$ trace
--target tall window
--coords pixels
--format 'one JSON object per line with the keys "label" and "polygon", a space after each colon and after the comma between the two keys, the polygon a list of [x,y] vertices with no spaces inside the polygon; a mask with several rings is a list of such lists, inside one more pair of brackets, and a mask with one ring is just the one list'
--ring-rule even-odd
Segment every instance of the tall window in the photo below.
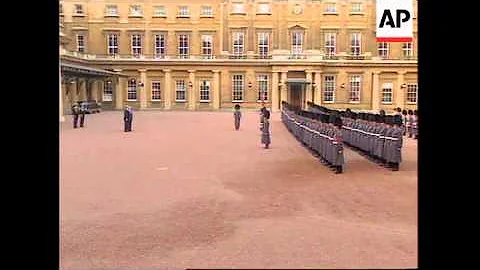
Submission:
{"label": "tall window", "polygon": [[350,49],[352,57],[353,56],[359,56],[361,53],[361,34],[359,33],[353,33],[351,36],[351,44]]}
{"label": "tall window", "polygon": [[402,49],[403,51],[404,57],[409,58],[407,57],[412,57],[413,55],[413,43],[411,42],[405,42],[407,43],[403,43]]}
{"label": "tall window", "polygon": [[234,56],[239,57],[243,56],[244,52],[244,33],[242,32],[236,32],[234,33],[233,34],[233,52]]}
{"label": "tall window", "polygon": [[243,75],[233,75],[233,79],[232,83],[233,85],[233,89],[232,93],[233,97],[232,96],[233,101],[243,101],[243,94],[244,82]]}
{"label": "tall window", "polygon": [[188,6],[179,6],[178,13],[178,17],[189,17],[190,15],[189,9]]}
{"label": "tall window", "polygon": [[130,101],[136,101],[137,99],[137,83],[135,79],[132,79],[128,81],[127,96],[127,100]]}
{"label": "tall window", "polygon": [[142,53],[142,44],[141,35],[137,34],[133,34],[132,37],[132,41],[131,45],[132,51],[132,55],[135,57],[139,57]]}
{"label": "tall window", "polygon": [[130,16],[143,16],[143,11],[141,5],[131,5],[130,8]]}
{"label": "tall window", "polygon": [[85,44],[84,35],[78,34],[77,35],[77,51],[79,52],[83,52],[81,53],[85,52]]}
{"label": "tall window", "polygon": [[325,49],[326,55],[327,57],[331,57],[336,55],[336,34],[334,33],[326,33],[325,36]]}
{"label": "tall window", "polygon": [[257,14],[270,14],[271,12],[270,8],[270,4],[268,3],[259,3],[257,9]]}
{"label": "tall window", "polygon": [[378,55],[383,58],[388,58],[389,54],[389,43],[385,42],[378,42]]}
{"label": "tall window", "polygon": [[188,59],[189,57],[189,39],[188,35],[184,34],[180,34],[179,37],[179,42],[178,46],[179,58],[184,59]]}
{"label": "tall window", "polygon": [[330,13],[335,13],[336,11],[336,4],[334,3],[326,3],[326,7],[325,12]]}
{"label": "tall window", "polygon": [[161,86],[160,82],[156,81],[152,81],[151,88],[151,100],[153,101],[157,101],[161,100]]}
{"label": "tall window", "polygon": [[210,101],[210,81],[203,80],[201,81],[200,82],[200,101],[201,101],[205,102]]}
{"label": "tall window", "polygon": [[349,102],[360,102],[361,81],[361,76],[359,75],[352,75],[350,78],[350,89]]}
{"label": "tall window", "polygon": [[186,101],[186,88],[185,81],[183,80],[177,80],[176,83],[176,101]]}
{"label": "tall window", "polygon": [[326,75],[325,77],[324,75],[323,90],[323,101],[326,102],[334,102],[335,84],[335,76],[331,75]]}
{"label": "tall window", "polygon": [[104,85],[102,101],[112,101],[113,99],[113,83],[109,80],[104,83]]}
{"label": "tall window", "polygon": [[167,15],[166,9],[164,5],[160,5],[158,6],[154,6],[154,16],[157,17],[163,17]]}
{"label": "tall window", "polygon": [[106,16],[118,16],[119,14],[117,5],[107,5],[106,8]]}
{"label": "tall window", "polygon": [[291,39],[291,53],[294,57],[297,56],[301,56],[303,53],[303,33],[301,32],[292,32]]}
{"label": "tall window", "polygon": [[77,15],[84,15],[84,13],[83,6],[80,4],[75,4],[74,14]]}
{"label": "tall window", "polygon": [[232,6],[232,13],[245,13],[245,11],[243,3],[233,3]]}
{"label": "tall window", "polygon": [[417,103],[418,87],[417,83],[408,83],[407,86],[407,103]]}
{"label": "tall window", "polygon": [[258,75],[257,78],[258,89],[257,98],[258,101],[267,101],[268,99],[268,86],[269,84],[268,79],[268,75]]}
{"label": "tall window", "polygon": [[213,43],[213,39],[211,35],[202,35],[202,56],[207,59],[212,59],[213,57],[213,48],[212,50]]}
{"label": "tall window", "polygon": [[155,57],[158,58],[165,58],[166,51],[165,40],[166,42],[165,35],[163,34],[159,34],[155,35]]}
{"label": "tall window", "polygon": [[116,34],[108,34],[107,38],[108,44],[108,54],[110,55],[114,55],[118,54],[118,35]]}
{"label": "tall window", "polygon": [[265,59],[268,58],[269,50],[269,33],[264,33],[258,33],[258,48],[259,56],[261,59]]}
{"label": "tall window", "polygon": [[362,3],[352,3],[351,10],[351,12],[362,12]]}
{"label": "tall window", "polygon": [[393,84],[391,83],[383,83],[382,88],[382,103],[384,103],[391,104],[393,99]]}
{"label": "tall window", "polygon": [[213,15],[213,10],[211,6],[202,6],[201,9],[201,16],[210,17],[214,16]]}

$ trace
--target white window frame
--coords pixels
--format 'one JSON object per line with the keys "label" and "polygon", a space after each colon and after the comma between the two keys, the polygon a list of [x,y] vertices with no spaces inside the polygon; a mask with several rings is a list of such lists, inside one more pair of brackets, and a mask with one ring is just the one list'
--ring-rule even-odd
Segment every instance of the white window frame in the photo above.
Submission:
{"label": "white window frame", "polygon": [[245,82],[245,76],[242,74],[233,74],[232,77],[232,102],[243,102],[243,98],[245,85],[244,80]]}
{"label": "white window frame", "polygon": [[[108,34],[107,37],[107,54],[110,55],[118,55],[119,53],[119,35],[117,34]],[[111,45],[110,43],[111,39],[114,45]]]}
{"label": "white window frame", "polygon": [[384,58],[384,59],[388,59],[389,57],[389,47],[390,47],[388,42],[377,42],[377,46],[378,56]]}
{"label": "white window frame", "polygon": [[[393,102],[393,83],[389,82],[387,82],[382,84],[381,95],[381,103],[384,104],[392,104]],[[388,101],[388,96],[390,99],[390,101]]]}
{"label": "white window frame", "polygon": [[328,33],[325,33],[325,45],[324,43],[325,49],[325,54],[327,57],[331,57],[336,56],[336,38],[337,34],[332,32]]}
{"label": "white window frame", "polygon": [[[114,86],[112,81],[110,80],[108,80],[104,82],[104,85],[102,93],[102,101],[105,102],[112,102],[113,100],[113,86]],[[108,83],[109,82],[111,83]]]}
{"label": "white window frame", "polygon": [[119,12],[118,7],[116,4],[107,4],[106,7],[106,12],[105,16],[108,16],[115,17],[119,16]]}
{"label": "white window frame", "polygon": [[[232,35],[232,45],[233,55],[237,57],[240,57],[245,55],[245,34],[242,32],[233,32]],[[236,45],[236,41],[239,41],[238,45],[237,43]]]}
{"label": "white window frame", "polygon": [[[136,79],[129,79],[127,83],[127,101],[137,101],[137,83]],[[132,98],[133,97],[135,98]]]}
{"label": "white window frame", "polygon": [[190,12],[189,7],[185,5],[182,5],[178,7],[178,12],[177,17],[184,18],[189,18],[190,16]]}
{"label": "white window frame", "polygon": [[85,15],[85,12],[82,4],[75,4],[74,7],[74,15],[81,15],[81,16]]}
{"label": "white window frame", "polygon": [[[360,103],[361,99],[362,78],[362,76],[357,74],[356,74],[355,75],[351,75],[349,79],[349,103]],[[354,100],[357,99],[354,97],[358,96],[358,100]]]}
{"label": "white window frame", "polygon": [[257,77],[257,84],[258,88],[257,95],[257,102],[266,101],[270,100],[269,99],[269,76],[266,74],[258,74]]}
{"label": "white window frame", "polygon": [[143,44],[142,35],[140,34],[132,34],[131,37],[131,53],[133,57],[138,58],[142,56],[143,54]]}
{"label": "white window frame", "polygon": [[[362,3],[358,2],[353,2],[351,6],[351,13],[362,13],[363,11],[362,7],[363,7]],[[358,6],[358,10],[357,8]]]}
{"label": "white window frame", "polygon": [[[185,82],[185,80],[176,80],[175,85],[175,101],[178,102],[186,102],[187,100],[187,86]],[[179,99],[179,94],[182,93],[183,93],[183,99]]]}
{"label": "white window frame", "polygon": [[152,81],[151,84],[151,101],[161,101],[161,82],[159,81]]}
{"label": "white window frame", "polygon": [[189,35],[187,34],[179,34],[178,37],[178,58],[183,59],[188,59],[190,58],[189,41]]}
{"label": "white window frame", "polygon": [[[417,104],[418,100],[418,83],[407,83],[407,94],[406,92],[407,100],[407,104]],[[412,93],[414,89],[415,95],[415,101],[411,101],[411,99],[410,97],[412,96],[411,91]]]}
{"label": "white window frame", "polygon": [[[323,76],[323,85],[322,102],[325,103],[334,103],[335,101],[336,80],[336,76],[334,75],[327,75],[327,74]],[[332,98],[331,100],[327,100],[327,96],[328,98],[330,95],[330,93]]]}
{"label": "white window frame", "polygon": [[291,55],[295,57],[302,56],[303,56],[304,52],[303,50],[304,38],[304,33],[301,31],[294,31],[292,32],[291,33]]}
{"label": "white window frame", "polygon": [[211,6],[202,6],[201,8],[201,12],[200,16],[203,17],[213,17],[213,7]]}
{"label": "white window frame", "polygon": [[326,3],[325,4],[325,13],[328,13],[333,14],[337,13],[336,5],[337,4],[332,2],[328,2]]}
{"label": "white window frame", "polygon": [[413,42],[404,42],[402,45],[403,56],[406,58],[410,58],[413,57]]}
{"label": "white window frame", "polygon": [[157,5],[155,6],[154,7],[154,15],[152,16],[157,17],[166,17],[167,15],[167,13],[165,5]]}
{"label": "white window frame", "polygon": [[237,14],[246,14],[245,7],[243,3],[234,2],[233,4],[232,2],[232,12],[230,13]]}
{"label": "white window frame", "polygon": [[258,54],[260,59],[267,59],[269,56],[269,47],[270,43],[269,41],[270,33],[266,32],[259,32],[258,35]]}
{"label": "white window frame", "polygon": [[[355,56],[359,56],[362,54],[361,39],[362,36],[361,33],[352,33],[350,39],[350,55]],[[357,49],[358,47],[358,52],[354,49]]]}
{"label": "white window frame", "polygon": [[[85,35],[83,34],[76,34],[76,44],[77,46],[76,51],[81,53],[85,53]],[[79,44],[82,43],[82,45]],[[80,39],[81,36],[81,41]]]}
{"label": "white window frame", "polygon": [[202,53],[202,57],[206,59],[213,59],[213,36],[211,35],[202,35],[201,38],[201,43],[202,41],[201,47]]}
{"label": "white window frame", "polygon": [[256,14],[261,14],[259,15],[266,14],[271,14],[271,8],[270,3],[258,3],[257,8]]}
{"label": "white window frame", "polygon": [[208,80],[200,80],[199,83],[199,101],[202,102],[210,102],[211,86],[211,82]]}
{"label": "white window frame", "polygon": [[130,4],[129,15],[131,17],[143,17],[143,9],[141,5],[137,4],[132,4],[131,6]]}
{"label": "white window frame", "polygon": [[[166,35],[164,34],[155,34],[154,37],[154,50],[155,58],[160,59],[161,59],[165,58],[166,54]],[[163,45],[162,43],[163,40]]]}

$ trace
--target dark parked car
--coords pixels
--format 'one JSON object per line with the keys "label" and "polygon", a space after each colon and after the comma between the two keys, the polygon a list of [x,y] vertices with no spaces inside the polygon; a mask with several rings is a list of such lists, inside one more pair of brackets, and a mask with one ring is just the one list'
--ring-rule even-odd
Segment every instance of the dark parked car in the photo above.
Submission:
{"label": "dark parked car", "polygon": [[101,112],[101,103],[100,103],[95,100],[92,100],[88,101],[79,101],[80,106],[82,106],[86,107],[86,111],[88,114],[97,113]]}

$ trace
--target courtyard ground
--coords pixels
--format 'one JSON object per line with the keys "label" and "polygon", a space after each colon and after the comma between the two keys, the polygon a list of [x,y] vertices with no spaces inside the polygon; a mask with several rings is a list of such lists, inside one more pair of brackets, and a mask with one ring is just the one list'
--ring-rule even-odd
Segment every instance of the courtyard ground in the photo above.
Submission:
{"label": "courtyard ground", "polygon": [[272,114],[272,149],[263,149],[260,144],[259,115],[255,112],[244,112],[240,131],[234,131],[232,112],[167,112],[143,111],[135,112],[132,133],[123,133],[122,111],[108,111],[87,116],[85,129],[73,129],[70,115],[60,126],[60,264],[62,269],[117,268],[404,268],[417,268],[417,140],[404,139],[403,161],[398,172],[392,172],[373,163],[349,149],[344,150],[346,163],[343,174],[337,175],[323,165],[302,146],[285,128],[278,113]]}

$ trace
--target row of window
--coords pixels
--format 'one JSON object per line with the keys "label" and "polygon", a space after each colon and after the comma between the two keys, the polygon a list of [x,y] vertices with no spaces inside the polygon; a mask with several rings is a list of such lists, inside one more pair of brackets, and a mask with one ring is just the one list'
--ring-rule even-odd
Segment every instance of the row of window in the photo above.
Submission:
{"label": "row of window", "polygon": [[[105,16],[110,16],[115,17],[119,16],[119,10],[117,5],[113,4],[107,4],[105,8]],[[143,17],[143,9],[141,5],[135,4],[131,4],[128,15],[138,17]],[[153,6],[153,17],[163,17],[167,16],[167,8],[163,5]],[[269,3],[258,3],[256,14],[271,14],[271,8]],[[233,3],[231,13],[238,14],[246,14],[245,5],[242,3]],[[190,17],[190,10],[188,6],[177,6],[177,16],[184,17]],[[336,3],[326,3],[325,6],[324,12],[329,13],[337,13],[337,7]],[[212,6],[202,6],[200,16],[213,16],[213,10]],[[358,13],[362,12],[362,3],[351,3],[350,13]],[[85,11],[82,4],[75,4],[73,11],[75,15],[85,15]],[[60,2],[60,13],[63,13],[63,6]]]}
{"label": "row of window", "polygon": [[[335,102],[335,86],[336,88],[335,76],[331,75],[324,75],[323,86],[323,102]],[[232,101],[243,101],[244,93],[244,75],[238,74],[232,76]],[[361,75],[351,75],[349,82],[349,102],[360,102],[361,84]],[[268,101],[269,83],[268,75],[257,75],[257,82],[258,87],[257,96],[257,101]],[[187,99],[187,87],[184,80],[175,80],[175,100],[178,102],[185,102]],[[199,84],[200,98],[200,102],[210,102],[210,97],[211,83],[207,80],[201,80]],[[381,102],[385,104],[391,104],[393,100],[393,83],[382,83],[382,95]],[[407,102],[413,104],[417,102],[417,97],[418,87],[417,83],[407,83],[407,94],[406,98]],[[127,101],[137,101],[137,84],[135,80],[129,80],[127,91]],[[161,84],[158,80],[151,83],[151,101],[161,101]],[[103,101],[113,101],[113,83],[105,83],[103,93]]]}
{"label": "row of window", "polygon": [[[233,55],[241,57],[245,55],[245,34],[242,32],[236,32],[232,34],[232,49]],[[258,33],[257,45],[259,58],[267,58],[269,54],[270,42],[270,34],[266,32],[264,33]],[[188,34],[178,34],[177,52],[179,57],[185,59],[190,57],[190,43]],[[335,56],[337,52],[337,33],[326,33],[324,45],[326,56],[329,57]],[[158,58],[164,58],[166,55],[166,34],[156,34],[154,37],[154,55]],[[293,32],[291,36],[291,55],[303,55],[303,32]],[[206,58],[213,58],[213,35],[201,35],[201,54]],[[137,34],[131,34],[131,54],[137,58],[143,54],[143,35]],[[114,55],[119,53],[119,34],[107,34],[107,54]],[[361,33],[352,33],[350,43],[350,55],[357,56],[361,55],[362,51],[361,44]],[[378,42],[378,55],[387,59],[390,53],[388,42]],[[405,42],[402,47],[404,57],[413,57],[413,46],[412,42]],[[77,42],[77,46],[76,50],[79,52],[85,52],[85,36],[81,34],[77,34],[76,38]]]}

